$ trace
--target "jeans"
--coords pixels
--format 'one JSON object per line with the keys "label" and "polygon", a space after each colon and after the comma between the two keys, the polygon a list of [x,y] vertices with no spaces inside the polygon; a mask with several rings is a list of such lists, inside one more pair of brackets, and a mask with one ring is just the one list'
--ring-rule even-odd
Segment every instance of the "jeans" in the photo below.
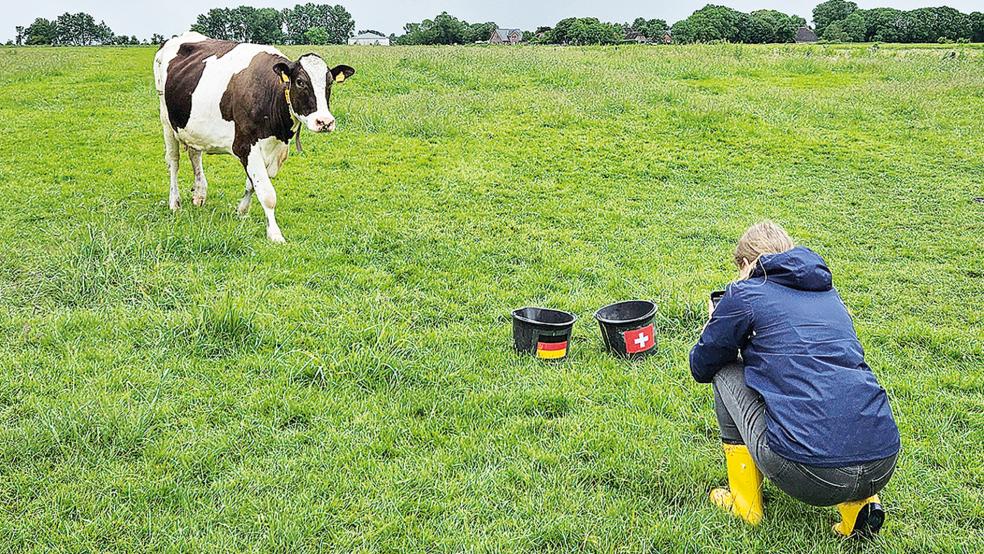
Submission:
{"label": "jeans", "polygon": [[884,459],[851,466],[831,468],[811,466],[788,460],[772,451],[768,445],[766,423],[767,419],[765,403],[761,395],[746,386],[743,367],[736,363],[724,367],[714,376],[713,385],[715,400],[715,409],[723,442],[730,444],[745,444],[760,471],[781,490],[799,500],[814,506],[828,506],[850,501],[861,500],[876,494],[885,486],[895,470],[897,454]]}

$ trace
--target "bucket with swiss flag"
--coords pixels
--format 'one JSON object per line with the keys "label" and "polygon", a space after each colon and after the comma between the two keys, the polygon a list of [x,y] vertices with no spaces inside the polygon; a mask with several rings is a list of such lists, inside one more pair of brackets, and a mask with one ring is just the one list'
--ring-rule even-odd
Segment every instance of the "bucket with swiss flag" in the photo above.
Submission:
{"label": "bucket with swiss flag", "polygon": [[514,344],[517,351],[530,354],[538,358],[546,360],[562,360],[568,355],[573,325],[577,319],[575,315],[567,312],[545,308],[527,307],[512,311],[513,323]]}
{"label": "bucket with swiss flag", "polygon": [[602,335],[606,348],[610,353],[624,358],[635,359],[644,357],[655,351],[656,341],[654,323],[654,317],[657,310],[657,305],[651,301],[641,300],[633,300],[615,303],[601,308],[594,314],[600,325]]}

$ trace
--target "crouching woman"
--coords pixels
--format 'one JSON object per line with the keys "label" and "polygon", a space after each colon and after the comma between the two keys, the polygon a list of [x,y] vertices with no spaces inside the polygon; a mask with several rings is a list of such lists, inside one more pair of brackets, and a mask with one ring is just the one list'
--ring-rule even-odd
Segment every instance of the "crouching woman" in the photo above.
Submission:
{"label": "crouching woman", "polygon": [[716,413],[724,446],[729,488],[711,490],[710,501],[754,525],[763,519],[762,474],[788,495],[815,506],[838,506],[842,519],[833,529],[842,536],[870,536],[880,531],[885,515],[876,494],[885,486],[894,471],[901,440],[885,393],[867,364],[848,311],[832,284],[832,274],[819,254],[795,244],[781,227],[767,220],[751,227],[740,239],[733,258],[739,270],[739,280],[729,285],[715,309],[712,304],[710,318],[690,355],[691,374],[699,382],[713,384]]}

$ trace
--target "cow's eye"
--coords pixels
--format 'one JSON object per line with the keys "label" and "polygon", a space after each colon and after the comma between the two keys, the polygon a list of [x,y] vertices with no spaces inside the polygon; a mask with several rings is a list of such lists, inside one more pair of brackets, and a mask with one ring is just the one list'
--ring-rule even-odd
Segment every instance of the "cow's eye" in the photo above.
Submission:
{"label": "cow's eye", "polygon": [[302,80],[298,80],[297,82],[297,86],[301,89],[303,89],[307,87],[307,85],[306,81]]}

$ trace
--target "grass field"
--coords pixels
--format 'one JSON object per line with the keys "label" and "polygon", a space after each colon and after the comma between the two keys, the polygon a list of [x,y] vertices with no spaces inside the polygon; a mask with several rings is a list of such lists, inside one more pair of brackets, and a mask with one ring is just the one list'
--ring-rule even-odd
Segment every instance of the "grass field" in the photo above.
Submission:
{"label": "grass field", "polygon": [[[244,179],[233,157],[206,157],[210,198],[203,209],[190,205],[191,166],[182,159],[183,208],[176,216],[167,209],[167,177],[151,71],[154,49],[0,49],[0,331],[0,551],[68,552],[567,551],[669,552],[979,552],[984,550],[984,254],[984,168],[984,49],[974,47],[713,46],[654,48],[318,48],[331,63],[348,63],[359,70],[332,98],[341,129],[330,137],[308,135],[277,178],[278,218],[288,245],[269,244],[258,205],[246,221],[233,215]],[[862,547],[833,539],[834,509],[808,508],[767,485],[766,521],[754,530],[710,506],[706,491],[726,480],[708,387],[692,382],[685,357],[704,319],[706,292],[734,278],[729,253],[744,227],[764,216],[775,219],[828,260],[877,376],[889,392],[904,441],[899,470],[882,495],[890,517],[879,541]],[[635,297],[657,300],[659,353],[640,363],[622,363],[605,355],[591,313],[606,302]],[[509,310],[522,305],[549,305],[579,313],[571,359],[552,366],[512,354]]]}

